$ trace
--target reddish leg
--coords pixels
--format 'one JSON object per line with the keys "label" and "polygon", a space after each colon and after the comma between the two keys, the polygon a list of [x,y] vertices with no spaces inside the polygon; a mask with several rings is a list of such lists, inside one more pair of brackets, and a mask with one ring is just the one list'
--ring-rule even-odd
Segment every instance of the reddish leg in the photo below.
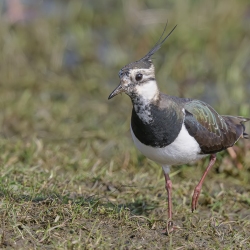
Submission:
{"label": "reddish leg", "polygon": [[165,185],[168,195],[168,221],[167,232],[173,231],[172,230],[173,226],[172,217],[172,183],[171,181],[168,173],[164,173],[166,186]]}
{"label": "reddish leg", "polygon": [[192,203],[191,207],[192,213],[197,207],[198,199],[201,191],[202,185],[207,174],[211,168],[214,164],[216,160],[216,155],[214,154],[213,153],[210,157],[210,161],[201,179],[198,184],[194,190],[194,191],[192,199]]}

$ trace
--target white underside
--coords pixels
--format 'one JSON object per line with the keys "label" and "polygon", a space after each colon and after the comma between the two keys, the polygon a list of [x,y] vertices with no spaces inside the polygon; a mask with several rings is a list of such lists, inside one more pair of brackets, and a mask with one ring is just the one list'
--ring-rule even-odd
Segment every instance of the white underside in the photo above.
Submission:
{"label": "white underside", "polygon": [[147,146],[141,143],[135,136],[131,127],[131,132],[133,140],[136,146],[140,151],[143,154],[150,159],[162,165],[164,172],[168,174],[170,166],[175,165],[180,165],[194,162],[208,155],[200,155],[200,149],[199,145],[195,139],[189,135],[188,131],[183,124],[180,132],[174,142],[167,146],[163,148],[154,148],[150,146]]}

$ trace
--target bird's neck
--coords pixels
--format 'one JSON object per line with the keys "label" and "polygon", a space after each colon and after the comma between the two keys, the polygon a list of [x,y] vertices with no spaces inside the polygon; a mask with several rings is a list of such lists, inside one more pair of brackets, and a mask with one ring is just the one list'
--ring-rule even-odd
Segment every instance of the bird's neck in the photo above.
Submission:
{"label": "bird's neck", "polygon": [[136,85],[134,88],[133,94],[130,96],[133,104],[137,104],[137,106],[139,102],[141,105],[145,105],[151,103],[156,103],[159,99],[160,94],[157,83],[155,80],[150,80],[141,84]]}
{"label": "bird's neck", "polygon": [[156,105],[159,101],[160,97],[160,93],[158,88],[157,83],[154,79],[149,81],[135,87],[135,93],[131,96],[132,103],[135,111],[141,120],[149,124],[152,120],[151,107],[152,105]]}

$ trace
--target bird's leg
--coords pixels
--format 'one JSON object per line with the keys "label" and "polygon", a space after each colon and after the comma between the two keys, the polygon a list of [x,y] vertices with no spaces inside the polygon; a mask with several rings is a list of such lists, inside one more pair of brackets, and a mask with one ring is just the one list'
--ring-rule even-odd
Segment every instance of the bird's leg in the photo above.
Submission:
{"label": "bird's leg", "polygon": [[201,179],[198,184],[194,190],[194,191],[192,198],[192,202],[191,207],[192,213],[197,207],[198,199],[201,191],[202,185],[207,174],[211,168],[214,164],[216,160],[216,156],[215,154],[211,154],[210,159],[210,161]]}
{"label": "bird's leg", "polygon": [[170,232],[171,231],[173,227],[172,214],[172,183],[171,181],[168,173],[164,173],[165,178],[165,182],[166,186],[165,185],[168,195],[168,221],[167,232]]}

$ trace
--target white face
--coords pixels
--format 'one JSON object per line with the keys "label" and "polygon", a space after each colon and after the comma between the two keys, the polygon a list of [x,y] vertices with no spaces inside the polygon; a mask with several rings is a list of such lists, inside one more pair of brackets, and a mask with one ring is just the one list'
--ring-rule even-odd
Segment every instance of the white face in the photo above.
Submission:
{"label": "white face", "polygon": [[120,76],[121,83],[122,87],[127,95],[129,95],[132,99],[134,98],[138,98],[142,99],[146,101],[150,101],[153,100],[158,97],[159,92],[155,78],[154,68],[153,64],[149,69],[136,69],[138,68],[131,69],[126,73]]}

